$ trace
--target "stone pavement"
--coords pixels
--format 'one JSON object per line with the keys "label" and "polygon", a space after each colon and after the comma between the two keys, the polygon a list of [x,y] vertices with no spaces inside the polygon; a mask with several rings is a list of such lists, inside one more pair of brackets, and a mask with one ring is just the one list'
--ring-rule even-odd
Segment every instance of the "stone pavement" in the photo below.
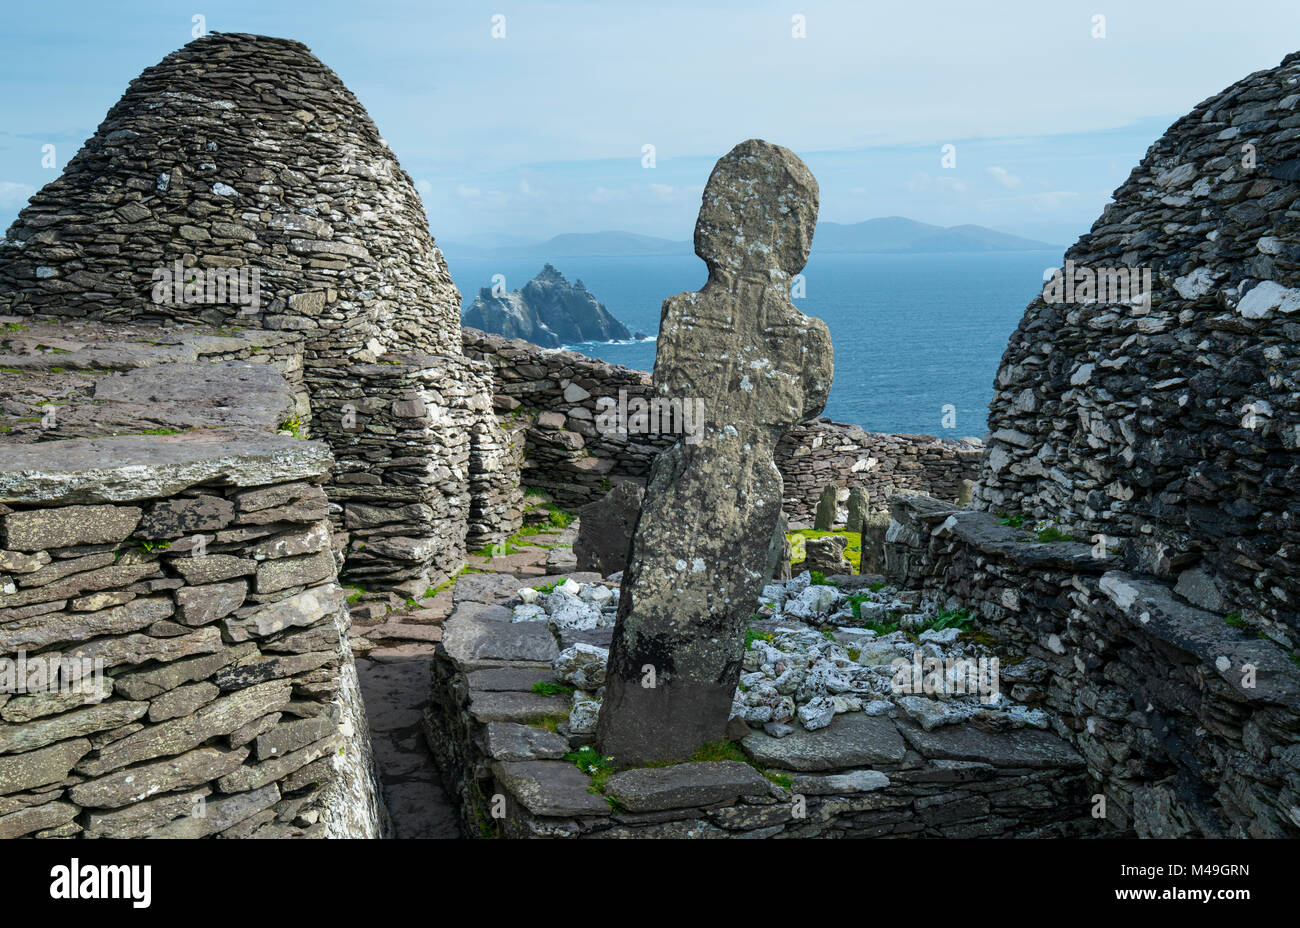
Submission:
{"label": "stone pavement", "polygon": [[[461,838],[457,810],[443,788],[431,758],[420,721],[429,694],[430,666],[436,642],[441,641],[442,623],[452,609],[453,589],[449,588],[410,606],[391,594],[367,593],[352,605],[351,639],[371,732],[373,751],[396,838]],[[539,576],[574,569],[571,545],[576,533],[576,523],[567,530],[535,535],[514,546],[519,551],[490,558],[470,555],[466,577],[484,573],[519,577],[519,586],[533,585]]]}

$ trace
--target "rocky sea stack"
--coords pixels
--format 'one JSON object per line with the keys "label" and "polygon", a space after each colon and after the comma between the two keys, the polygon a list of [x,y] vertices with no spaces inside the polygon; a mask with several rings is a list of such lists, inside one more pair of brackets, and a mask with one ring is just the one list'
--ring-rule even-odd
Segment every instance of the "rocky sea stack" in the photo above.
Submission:
{"label": "rocky sea stack", "polygon": [[603,342],[631,339],[633,335],[586,288],[580,279],[571,285],[559,270],[549,263],[521,289],[497,296],[491,288],[482,288],[472,305],[462,316],[463,325],[512,338],[521,338],[543,347],[553,347],[590,341]]}

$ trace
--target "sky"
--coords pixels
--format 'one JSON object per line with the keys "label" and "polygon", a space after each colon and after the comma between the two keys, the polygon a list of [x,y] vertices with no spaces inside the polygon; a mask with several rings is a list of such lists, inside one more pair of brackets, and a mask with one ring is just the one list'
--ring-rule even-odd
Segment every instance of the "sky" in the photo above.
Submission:
{"label": "sky", "polygon": [[[422,194],[435,238],[481,246],[534,243],[559,233],[617,230],[688,240],[712,163],[738,142],[756,136],[790,147],[807,162],[821,185],[821,219],[849,223],[892,214],[941,225],[974,223],[1056,244],[1068,244],[1089,228],[1115,189],[1169,124],[1201,101],[1251,72],[1275,66],[1300,44],[1300,2],[1264,0],[1229,5],[1213,0],[1079,0],[780,2],[557,0],[420,0],[255,0],[153,0],[0,0],[0,229],[7,228],[32,192],[56,176],[136,75],[191,39],[195,30],[260,33],[299,39],[339,75],[369,112]],[[44,145],[55,145],[55,167],[42,166]]]}

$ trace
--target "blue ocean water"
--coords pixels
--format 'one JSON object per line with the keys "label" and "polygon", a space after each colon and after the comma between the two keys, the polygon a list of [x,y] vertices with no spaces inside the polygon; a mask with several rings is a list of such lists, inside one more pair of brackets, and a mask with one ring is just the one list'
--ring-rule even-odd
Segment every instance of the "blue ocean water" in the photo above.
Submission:
{"label": "blue ocean water", "polygon": [[[826,321],[834,342],[835,376],[825,415],[879,432],[934,434],[945,437],[983,436],[997,363],[1026,306],[1041,288],[1044,269],[1060,263],[1059,251],[967,254],[814,254],[805,270],[806,296],[795,301],[802,311]],[[572,257],[551,262],[571,281],[581,279],[606,307],[633,331],[656,335],[662,300],[676,293],[701,287],[708,274],[698,257]],[[469,303],[494,274],[505,274],[507,289],[517,289],[542,270],[540,260],[458,259],[449,256],[450,273]],[[587,355],[647,371],[653,367],[655,342],[587,343],[567,347]],[[944,428],[944,406],[955,406],[955,427]]]}

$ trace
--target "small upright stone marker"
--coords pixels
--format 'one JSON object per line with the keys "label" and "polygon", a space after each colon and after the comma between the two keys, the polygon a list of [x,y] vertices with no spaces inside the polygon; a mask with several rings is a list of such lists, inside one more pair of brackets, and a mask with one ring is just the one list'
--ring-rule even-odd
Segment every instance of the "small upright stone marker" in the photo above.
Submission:
{"label": "small upright stone marker", "polygon": [[821,493],[814,517],[814,531],[831,531],[836,520],[838,500],[838,487],[832,484],[825,487]]}
{"label": "small upright stone marker", "polygon": [[861,533],[869,512],[869,492],[863,487],[852,487],[849,491],[846,531],[856,533]]}
{"label": "small upright stone marker", "polygon": [[798,312],[790,298],[791,279],[806,263],[817,215],[818,189],[811,172],[791,151],[760,140],[743,141],[716,164],[706,188],[695,232],[695,251],[709,266],[709,279],[701,291],[672,296],[663,306],[654,375],[656,393],[669,400],[705,402],[704,426],[697,442],[679,441],[654,462],[624,579],[596,742],[619,766],[689,758],[704,744],[723,739],[741,669],[744,633],[765,581],[765,563],[781,511],[783,485],[773,461],[774,446],[788,428],[821,412],[829,392],[833,370],[831,342],[825,323]]}

